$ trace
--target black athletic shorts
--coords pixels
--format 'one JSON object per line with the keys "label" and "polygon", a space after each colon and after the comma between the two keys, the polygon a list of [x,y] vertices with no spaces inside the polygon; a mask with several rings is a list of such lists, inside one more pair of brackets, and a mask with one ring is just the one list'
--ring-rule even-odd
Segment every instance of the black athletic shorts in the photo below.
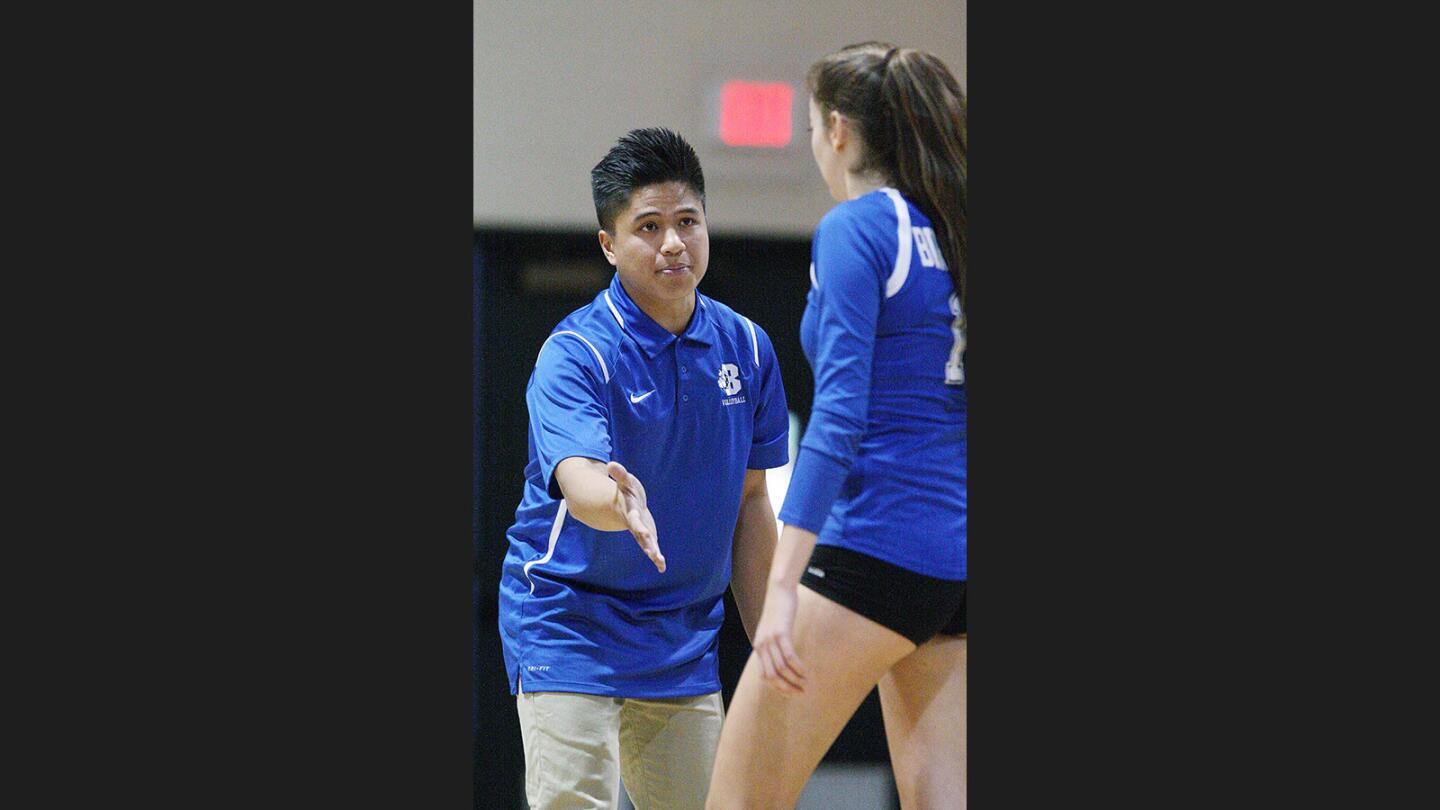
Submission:
{"label": "black athletic shorts", "polygon": [[859,552],[828,545],[816,545],[801,582],[815,592],[908,638],[918,646],[923,644],[937,634],[957,635],[966,633],[966,581],[941,579],[919,574]]}

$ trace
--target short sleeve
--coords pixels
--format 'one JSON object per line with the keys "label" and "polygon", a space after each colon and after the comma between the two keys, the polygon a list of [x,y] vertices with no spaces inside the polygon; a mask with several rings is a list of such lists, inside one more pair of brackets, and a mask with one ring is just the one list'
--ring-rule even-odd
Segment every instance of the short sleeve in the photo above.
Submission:
{"label": "short sleeve", "polygon": [[579,456],[604,462],[611,459],[608,398],[605,393],[604,371],[599,358],[587,343],[574,333],[555,333],[542,347],[527,389],[526,400],[530,422],[530,434],[541,475],[548,493],[555,499],[563,497],[553,476],[555,468],[565,458]]}
{"label": "short sleeve", "polygon": [[747,462],[747,469],[765,469],[783,466],[789,459],[789,413],[782,380],[772,343],[764,331],[753,324],[756,354],[759,359],[758,375],[760,383],[760,391],[755,411],[752,445]]}

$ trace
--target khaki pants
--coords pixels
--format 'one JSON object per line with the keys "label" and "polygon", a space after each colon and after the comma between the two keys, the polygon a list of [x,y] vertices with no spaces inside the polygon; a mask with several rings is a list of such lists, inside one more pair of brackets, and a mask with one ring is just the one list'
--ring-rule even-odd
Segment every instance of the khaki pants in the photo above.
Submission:
{"label": "khaki pants", "polygon": [[612,810],[618,806],[620,777],[636,810],[703,810],[724,716],[720,692],[694,697],[658,699],[619,698],[558,692],[522,692],[516,696],[526,763],[526,796],[531,810]]}

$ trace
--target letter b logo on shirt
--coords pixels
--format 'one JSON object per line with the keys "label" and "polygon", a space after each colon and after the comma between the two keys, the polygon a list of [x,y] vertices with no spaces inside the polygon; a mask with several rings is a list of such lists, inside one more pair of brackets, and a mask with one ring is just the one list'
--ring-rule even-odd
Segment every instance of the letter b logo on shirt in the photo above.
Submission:
{"label": "letter b logo on shirt", "polygon": [[724,363],[720,368],[718,376],[718,386],[724,390],[727,395],[733,395],[739,392],[742,386],[738,378],[738,369],[736,365],[729,363]]}

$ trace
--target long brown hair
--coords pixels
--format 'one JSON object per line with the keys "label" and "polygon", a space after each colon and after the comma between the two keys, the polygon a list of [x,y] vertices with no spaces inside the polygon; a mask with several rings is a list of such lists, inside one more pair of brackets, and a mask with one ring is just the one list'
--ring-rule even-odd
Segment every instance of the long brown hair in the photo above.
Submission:
{"label": "long brown hair", "polygon": [[846,47],[817,61],[808,72],[806,85],[825,118],[834,109],[857,123],[865,148],[858,170],[879,172],[928,216],[934,227],[956,291],[963,305],[966,297],[967,241],[967,114],[965,93],[943,62],[931,54],[878,42],[866,42]]}

